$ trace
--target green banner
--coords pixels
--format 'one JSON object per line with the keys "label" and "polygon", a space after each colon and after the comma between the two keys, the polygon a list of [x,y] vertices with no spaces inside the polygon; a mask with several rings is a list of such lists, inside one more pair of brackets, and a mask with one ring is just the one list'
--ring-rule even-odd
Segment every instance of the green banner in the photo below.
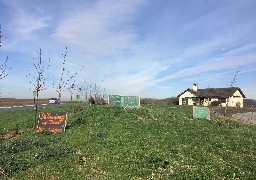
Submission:
{"label": "green banner", "polygon": [[140,104],[140,101],[138,96],[123,96],[123,107],[128,108],[139,108]]}
{"label": "green banner", "polygon": [[123,103],[123,100],[122,96],[116,95],[109,95],[109,105],[112,106],[122,107]]}
{"label": "green banner", "polygon": [[109,106],[123,107],[126,108],[139,108],[140,106],[140,98],[137,96],[127,96],[113,95],[109,95]]}
{"label": "green banner", "polygon": [[210,115],[209,108],[205,107],[203,107],[193,106],[193,117],[194,119],[197,118],[207,119],[210,120]]}

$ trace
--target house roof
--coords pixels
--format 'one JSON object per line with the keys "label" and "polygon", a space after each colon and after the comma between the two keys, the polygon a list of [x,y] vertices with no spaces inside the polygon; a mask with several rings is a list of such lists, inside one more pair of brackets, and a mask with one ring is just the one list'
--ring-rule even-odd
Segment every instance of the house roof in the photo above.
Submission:
{"label": "house roof", "polygon": [[238,90],[244,99],[245,98],[246,98],[244,94],[240,88],[238,87],[230,87],[226,88],[214,88],[198,89],[197,91],[193,91],[195,90],[189,88],[178,95],[178,97],[185,93],[186,91],[190,92],[196,96],[198,97],[205,98],[205,97],[210,98],[227,98],[231,96]]}

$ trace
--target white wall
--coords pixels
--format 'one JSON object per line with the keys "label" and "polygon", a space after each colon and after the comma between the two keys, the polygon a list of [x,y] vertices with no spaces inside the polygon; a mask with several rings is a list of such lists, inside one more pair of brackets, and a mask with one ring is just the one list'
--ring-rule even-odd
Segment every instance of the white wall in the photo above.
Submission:
{"label": "white wall", "polygon": [[243,98],[240,92],[237,90],[233,95],[233,96],[229,98],[228,106],[231,107],[236,107],[236,104],[239,103],[240,103],[240,107],[243,107]]}
{"label": "white wall", "polygon": [[[191,97],[197,97],[195,95],[187,91],[179,97],[179,105],[182,105],[182,98]],[[192,99],[188,99],[188,105],[193,105],[193,100]]]}

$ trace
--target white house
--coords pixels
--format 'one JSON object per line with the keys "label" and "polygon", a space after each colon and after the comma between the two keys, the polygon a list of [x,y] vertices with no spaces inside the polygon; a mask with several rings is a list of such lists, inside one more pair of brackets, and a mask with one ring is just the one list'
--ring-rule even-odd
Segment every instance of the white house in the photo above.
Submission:
{"label": "white house", "polygon": [[218,88],[214,88],[198,89],[198,88],[197,84],[194,84],[192,89],[189,88],[178,95],[179,99],[179,105],[200,105],[207,106],[211,105],[212,102],[217,101],[219,102],[221,106],[226,107],[226,106],[231,107],[235,107],[240,106],[238,107],[243,107],[243,102],[244,98],[246,98],[242,91],[239,87]]}

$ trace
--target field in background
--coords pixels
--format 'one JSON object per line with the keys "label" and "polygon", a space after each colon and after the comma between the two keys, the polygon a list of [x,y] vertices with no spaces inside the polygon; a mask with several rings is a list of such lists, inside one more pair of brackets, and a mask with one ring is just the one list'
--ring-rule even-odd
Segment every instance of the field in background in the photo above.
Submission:
{"label": "field in background", "polygon": [[46,112],[61,111],[69,112],[66,132],[54,134],[45,132],[39,135],[32,129],[33,125],[34,110],[0,112],[0,135],[9,134],[18,129],[28,131],[14,138],[0,141],[0,178],[13,179],[176,179],[256,179],[256,127],[234,121],[226,117],[211,117],[211,120],[193,120],[192,115],[192,106],[145,105],[139,110],[128,110],[103,106],[90,106],[83,104],[72,104],[42,110]]}
{"label": "field in background", "polygon": [[[8,98],[0,98],[0,105],[5,105],[20,104],[32,104],[34,103],[34,99],[30,98],[32,99],[24,99]],[[39,103],[48,103],[48,99],[37,99],[36,102]]]}

